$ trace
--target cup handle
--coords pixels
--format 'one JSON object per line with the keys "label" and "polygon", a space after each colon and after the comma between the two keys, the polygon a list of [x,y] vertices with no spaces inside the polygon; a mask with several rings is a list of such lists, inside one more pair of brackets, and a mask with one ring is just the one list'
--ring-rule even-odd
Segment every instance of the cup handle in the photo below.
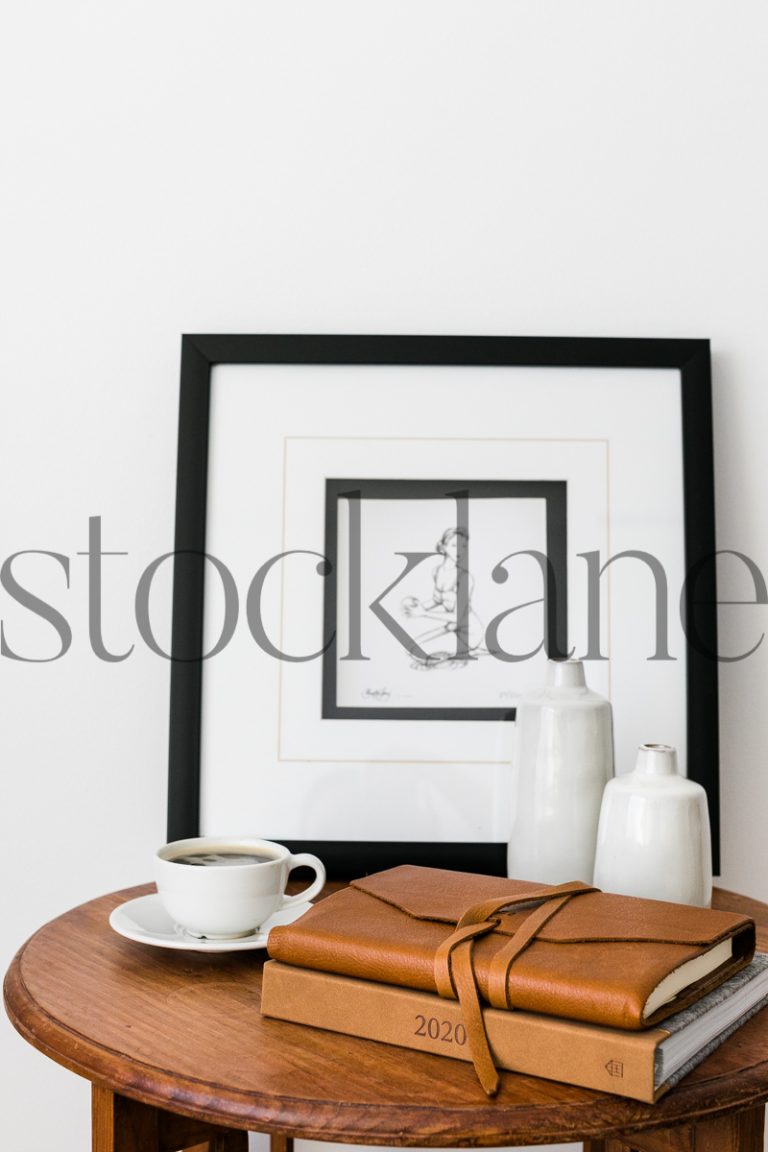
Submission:
{"label": "cup handle", "polygon": [[305,853],[295,854],[289,857],[289,872],[300,866],[310,866],[316,873],[316,877],[309,887],[294,895],[283,895],[282,902],[282,908],[297,902],[305,903],[309,901],[319,894],[326,882],[326,869],[321,860],[313,854]]}

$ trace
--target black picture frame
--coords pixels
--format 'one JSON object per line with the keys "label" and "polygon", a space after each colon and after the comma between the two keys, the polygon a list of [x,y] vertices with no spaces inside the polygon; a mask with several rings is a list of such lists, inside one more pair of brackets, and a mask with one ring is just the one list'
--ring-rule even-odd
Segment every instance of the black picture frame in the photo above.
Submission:
{"label": "black picture frame", "polygon": [[[686,647],[688,774],[705,788],[711,820],[714,872],[719,871],[719,746],[713,454],[710,353],[708,340],[542,337],[266,335],[185,335],[182,340],[177,473],[172,639],[167,838],[176,839],[197,835],[200,827],[200,766],[209,420],[212,370],[219,365],[277,364],[306,365],[444,365],[670,369],[679,372],[682,436],[685,571],[696,572],[696,580],[686,580],[683,590]],[[290,840],[282,840],[293,850],[312,850],[324,857],[331,875],[347,876],[406,862],[505,874],[507,844]]]}
{"label": "black picture frame", "polygon": [[[505,497],[525,500],[536,499],[544,501],[546,525],[547,590],[544,614],[544,640],[546,653],[553,659],[565,659],[567,655],[567,493],[564,481],[527,481],[425,480],[348,478],[341,480],[329,478],[326,483],[325,555],[330,565],[324,599],[324,634],[337,636],[337,508],[339,498],[354,498],[358,503],[369,500],[393,500],[400,501],[456,498],[467,506],[473,500],[497,500]],[[322,717],[328,719],[464,721],[513,721],[517,710],[511,706],[453,707],[343,706],[337,702],[337,646],[335,638],[323,652]],[[458,656],[455,636],[450,645]],[[499,579],[506,579],[506,573],[501,569]],[[409,639],[404,632],[403,640],[406,645]]]}

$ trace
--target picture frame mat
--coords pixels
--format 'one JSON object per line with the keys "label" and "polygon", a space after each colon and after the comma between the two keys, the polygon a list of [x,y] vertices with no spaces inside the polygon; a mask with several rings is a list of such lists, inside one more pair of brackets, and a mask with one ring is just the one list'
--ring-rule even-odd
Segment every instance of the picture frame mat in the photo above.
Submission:
{"label": "picture frame mat", "polygon": [[[407,399],[412,426],[435,430],[434,410],[425,419],[430,393],[444,395],[447,388],[471,389],[475,402],[471,414],[462,413],[462,431],[484,441],[481,415],[493,411],[495,426],[504,425],[506,416],[520,426],[520,411],[526,411],[527,431],[531,434],[551,428],[553,408],[568,413],[560,432],[594,432],[596,402],[584,397],[585,370],[576,370],[580,388],[574,389],[571,369],[557,379],[559,369],[495,368],[456,369],[408,367],[313,365],[309,373],[304,365],[222,365],[215,367],[212,385],[208,550],[237,558],[232,567],[240,566],[246,587],[249,576],[268,554],[277,554],[283,541],[279,516],[274,517],[272,477],[286,476],[282,455],[285,437],[269,423],[270,435],[261,437],[254,453],[253,432],[264,426],[263,411],[265,396],[270,396],[270,422],[274,417],[274,397],[291,394],[292,413],[301,412],[304,425],[327,432],[325,439],[338,439],[339,425],[346,423],[346,431],[361,438],[360,397],[385,393],[396,401],[387,412],[369,413],[366,431],[393,431],[402,427],[402,407]],[[380,799],[396,794],[398,782],[390,767],[379,792],[372,784],[374,776],[365,774],[365,784],[355,789],[351,772],[338,763],[324,771],[325,784],[317,774],[308,781],[291,772],[282,779],[277,768],[281,751],[270,722],[279,699],[258,672],[251,686],[251,720],[242,725],[242,708],[235,707],[233,715],[238,731],[237,749],[229,747],[228,700],[235,705],[243,703],[242,685],[222,683],[228,660],[244,658],[249,637],[239,634],[222,654],[206,666],[203,679],[202,770],[202,828],[229,826],[251,810],[282,835],[374,838],[389,835],[396,826],[398,837],[453,836],[450,821],[465,811],[469,795],[481,796],[482,819],[463,818],[456,839],[503,838],[502,817],[487,817],[487,806],[495,813],[504,812],[503,778],[485,780],[481,789],[468,773],[453,774],[445,765],[423,766],[419,771],[425,797],[436,790],[424,828],[419,814],[411,822],[389,805],[372,828],[365,825],[365,811],[381,810]],[[590,371],[597,379],[604,424],[611,411],[622,420],[618,383],[636,400],[641,383],[648,413],[648,428],[658,441],[676,445],[679,462],[679,405],[669,399],[679,393],[679,374],[665,370],[601,369]],[[227,506],[221,471],[221,459],[239,460],[249,456],[259,461],[259,473],[251,479],[255,491],[268,475],[269,501],[254,499],[259,548],[253,549],[239,519],[236,533],[221,532],[216,509]],[[642,453],[633,452],[618,428],[605,435],[614,450],[618,438],[626,464],[627,453],[636,465],[629,484],[611,473],[611,527],[616,534],[613,511],[627,504],[637,507],[638,488],[646,493],[645,505],[658,517],[652,497],[658,472],[642,485],[635,483],[642,464]],[[663,695],[670,714],[680,702],[680,669],[670,667]],[[679,475],[672,470],[661,482],[673,499],[661,501],[672,529],[682,517],[682,494],[676,522],[674,512],[674,484]],[[280,590],[265,588],[265,616],[280,618]],[[643,524],[642,542],[653,544],[652,516],[643,513],[642,500],[634,522]],[[684,723],[659,722],[685,749]],[[452,424],[442,413],[441,435],[457,439],[456,405]],[[248,732],[257,737],[263,752],[255,757],[248,752]],[[508,756],[508,734],[500,734],[501,750],[495,753],[503,764]],[[549,397],[527,410],[520,400],[530,394]],[[334,792],[346,796],[343,818],[332,798]],[[231,406],[232,420],[222,422],[222,404]],[[406,766],[402,782],[413,791],[413,779]],[[231,491],[242,494],[244,477],[238,477]],[[681,575],[683,566],[681,554],[670,561]],[[206,611],[209,621],[215,617],[214,595]],[[632,431],[642,445],[643,431],[633,422]],[[611,621],[610,644],[616,640],[616,621]],[[208,705],[215,707],[219,720],[211,722]],[[329,797],[328,811],[322,811],[322,796]],[[500,411],[493,409],[502,396],[507,398]],[[659,391],[660,405],[655,401],[651,381]],[[620,582],[611,575],[612,596]],[[210,777],[206,766],[215,764],[215,778]],[[450,816],[438,811],[442,799]],[[675,377],[675,387],[670,387],[669,374]],[[247,657],[246,667],[258,664]],[[304,384],[294,383],[303,374]]]}
{"label": "picture frame mat", "polygon": [[[299,547],[301,541],[311,541],[313,550],[322,551],[323,482],[332,468],[350,474],[394,479],[405,471],[413,480],[446,473],[460,453],[462,464],[479,480],[505,479],[516,470],[530,480],[549,478],[558,467],[558,477],[569,484],[569,536],[575,548],[597,540],[607,548],[607,447],[604,441],[563,442],[448,438],[439,440],[369,438],[288,440],[286,444],[286,529],[283,551]],[[294,762],[341,761],[406,763],[459,761],[468,765],[509,761],[508,736],[499,736],[492,725],[456,721],[446,726],[427,721],[405,720],[395,726],[386,721],[350,720],[335,724],[322,719],[318,704],[322,691],[322,663],[318,660],[304,664],[280,663],[280,759]],[[308,586],[305,565],[285,566],[284,570],[283,633],[288,651],[321,647],[321,633],[309,644],[302,634],[305,615],[322,620],[324,590],[319,579]],[[546,657],[543,651],[537,657],[509,670],[510,683],[517,685],[516,692],[544,678]],[[575,622],[587,595],[586,568],[574,574],[568,589],[568,617]],[[600,689],[610,695],[610,660],[595,670]],[[428,750],[424,756],[404,755],[421,744]],[[610,605],[606,597],[602,618],[606,633]],[[296,714],[305,718],[299,729],[290,720]],[[586,630],[577,633],[576,642],[587,643]],[[378,757],[370,754],[372,746],[380,750]],[[519,602],[511,591],[510,606]]]}

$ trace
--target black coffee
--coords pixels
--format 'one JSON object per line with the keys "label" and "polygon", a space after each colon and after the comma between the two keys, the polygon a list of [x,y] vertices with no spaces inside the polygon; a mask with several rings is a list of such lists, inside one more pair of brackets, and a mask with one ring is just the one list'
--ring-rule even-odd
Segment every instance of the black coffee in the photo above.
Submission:
{"label": "black coffee", "polygon": [[270,862],[277,858],[264,853],[252,852],[228,852],[218,852],[191,854],[172,858],[174,863],[196,866],[209,867],[217,867]]}

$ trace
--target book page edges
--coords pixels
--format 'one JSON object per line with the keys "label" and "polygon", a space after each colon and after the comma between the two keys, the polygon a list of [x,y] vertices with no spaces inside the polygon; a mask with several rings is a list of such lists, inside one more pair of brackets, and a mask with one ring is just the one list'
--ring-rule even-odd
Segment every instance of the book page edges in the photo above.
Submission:
{"label": "book page edges", "polygon": [[643,1019],[648,1019],[660,1008],[674,999],[685,989],[705,978],[729,961],[733,955],[733,940],[728,938],[701,955],[693,958],[673,971],[658,984],[646,1001],[643,1012]]}

